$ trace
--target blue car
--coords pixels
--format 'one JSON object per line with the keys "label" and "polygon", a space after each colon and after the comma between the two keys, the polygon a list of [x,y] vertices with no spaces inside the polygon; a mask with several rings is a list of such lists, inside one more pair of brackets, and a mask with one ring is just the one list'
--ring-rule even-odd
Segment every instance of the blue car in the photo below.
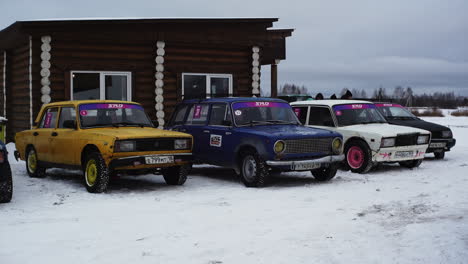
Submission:
{"label": "blue car", "polygon": [[10,201],[12,197],[12,191],[13,187],[12,182],[12,174],[9,162],[8,161],[8,153],[6,147],[2,141],[0,139],[0,203],[5,203]]}
{"label": "blue car", "polygon": [[199,100],[185,100],[177,106],[166,128],[191,134],[194,138],[193,154],[196,162],[233,168],[240,175],[243,182],[247,187],[259,187],[264,185],[268,178],[271,170],[284,171],[311,171],[314,177],[320,181],[326,181],[332,179],[335,175],[340,162],[344,159],[341,134],[327,130],[305,127],[301,125],[290,105],[284,100],[269,98],[215,98]]}

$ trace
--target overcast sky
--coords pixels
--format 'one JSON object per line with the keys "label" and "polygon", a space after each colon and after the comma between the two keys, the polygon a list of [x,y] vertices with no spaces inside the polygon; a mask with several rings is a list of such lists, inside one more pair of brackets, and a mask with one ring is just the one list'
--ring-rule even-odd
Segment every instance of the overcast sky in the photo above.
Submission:
{"label": "overcast sky", "polygon": [[[76,1],[56,0],[27,1],[17,0],[0,0],[0,27],[4,28],[16,21],[33,19],[83,17],[277,17],[281,20],[275,24],[275,28],[295,28],[293,36],[287,40],[287,59],[279,64],[279,84],[288,82],[307,86],[313,94],[320,91],[329,94],[340,91],[344,87],[372,90],[381,86],[391,89],[397,85],[413,87],[417,92],[452,91],[462,95],[468,95],[468,0],[391,0],[387,1],[371,0],[290,0],[286,1],[244,0],[229,1],[215,0],[191,0],[187,1],[175,0],[122,0],[80,0]],[[269,86],[269,67],[262,67],[262,90]]]}

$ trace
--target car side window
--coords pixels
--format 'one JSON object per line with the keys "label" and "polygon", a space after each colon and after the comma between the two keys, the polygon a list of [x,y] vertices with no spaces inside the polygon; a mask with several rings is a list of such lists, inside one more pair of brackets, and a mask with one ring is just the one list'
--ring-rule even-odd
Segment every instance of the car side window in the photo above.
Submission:
{"label": "car side window", "polygon": [[76,119],[76,112],[74,107],[62,107],[60,113],[58,128],[64,128],[64,122],[70,120],[75,121]]}
{"label": "car side window", "polygon": [[309,125],[324,126],[333,127],[335,126],[329,109],[326,107],[310,107],[309,120],[308,126]]}
{"label": "car side window", "polygon": [[58,108],[56,107],[52,108],[49,108],[47,109],[42,117],[40,124],[38,127],[41,128],[55,128],[58,115]]}
{"label": "car side window", "polygon": [[177,108],[174,115],[171,120],[169,126],[179,125],[183,124],[189,105],[182,105],[178,107]]}
{"label": "car side window", "polygon": [[301,124],[306,124],[307,114],[308,107],[304,106],[300,106],[302,107],[293,107],[294,112],[298,118],[300,120]]}
{"label": "car side window", "polygon": [[232,120],[231,116],[230,109],[227,104],[213,104],[211,108],[209,125],[214,126],[228,126],[232,124]]}
{"label": "car side window", "polygon": [[205,125],[207,120],[208,115],[209,105],[207,104],[196,104],[192,105],[190,110],[185,124],[188,125]]}

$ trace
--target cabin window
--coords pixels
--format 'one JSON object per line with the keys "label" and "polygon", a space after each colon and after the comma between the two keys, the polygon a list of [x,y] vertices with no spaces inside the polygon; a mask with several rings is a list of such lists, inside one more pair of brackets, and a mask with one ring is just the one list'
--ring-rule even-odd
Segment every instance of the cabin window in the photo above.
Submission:
{"label": "cabin window", "polygon": [[312,106],[310,107],[309,120],[308,125],[317,126],[322,126],[335,127],[334,122],[330,112],[330,109],[326,107],[318,107]]}
{"label": "cabin window", "polygon": [[182,73],[182,90],[183,98],[186,99],[212,98],[217,97],[225,97],[232,96],[232,74],[216,74],[194,73]]}
{"label": "cabin window", "polygon": [[71,100],[120,100],[131,101],[131,72],[101,72],[79,71],[71,71]]}

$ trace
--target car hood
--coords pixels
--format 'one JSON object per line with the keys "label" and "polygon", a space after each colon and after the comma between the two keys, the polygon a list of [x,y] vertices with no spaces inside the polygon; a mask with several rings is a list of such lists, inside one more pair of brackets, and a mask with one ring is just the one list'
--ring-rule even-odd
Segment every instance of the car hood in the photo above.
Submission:
{"label": "car hood", "polygon": [[363,124],[340,127],[339,130],[346,131],[352,131],[364,133],[374,133],[382,136],[383,137],[393,137],[399,134],[419,133],[428,134],[429,132],[425,130],[420,129],[406,126],[402,126],[384,123],[373,123],[369,124]]}
{"label": "car hood", "polygon": [[389,123],[401,126],[406,126],[423,129],[426,130],[433,132],[438,132],[443,131],[450,130],[448,127],[437,124],[419,119],[404,120],[396,119],[389,119]]}
{"label": "car hood", "polygon": [[314,137],[341,137],[341,134],[329,130],[316,128],[312,128],[299,125],[256,125],[252,126],[247,126],[235,128],[238,132],[254,134],[271,138],[282,139],[300,139]]}
{"label": "car hood", "polygon": [[184,133],[173,131],[159,129],[147,127],[142,128],[140,127],[125,127],[109,128],[98,128],[86,129],[82,130],[83,132],[98,136],[107,136],[116,138],[117,140],[122,139],[152,138],[163,137],[191,137],[191,135]]}

